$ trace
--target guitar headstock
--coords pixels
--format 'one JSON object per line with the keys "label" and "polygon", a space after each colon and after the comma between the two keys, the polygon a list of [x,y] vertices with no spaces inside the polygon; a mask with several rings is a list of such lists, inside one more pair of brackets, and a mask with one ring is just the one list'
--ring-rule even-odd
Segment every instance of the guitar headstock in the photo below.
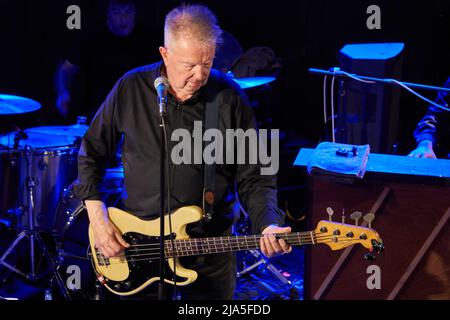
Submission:
{"label": "guitar headstock", "polygon": [[380,253],[384,248],[382,241],[378,233],[373,229],[364,227],[323,220],[319,222],[315,230],[316,239],[316,243],[323,243],[328,245],[333,250],[339,250],[354,244],[360,244],[371,251],[378,253]]}

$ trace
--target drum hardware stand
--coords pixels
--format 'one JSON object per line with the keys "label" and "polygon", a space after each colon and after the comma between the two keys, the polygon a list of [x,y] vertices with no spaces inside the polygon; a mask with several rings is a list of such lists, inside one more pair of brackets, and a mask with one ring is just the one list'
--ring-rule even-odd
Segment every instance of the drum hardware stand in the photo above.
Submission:
{"label": "drum hardware stand", "polygon": [[[22,231],[7,249],[0,259],[0,264],[10,270],[24,277],[29,280],[34,281],[38,280],[38,276],[36,274],[35,248],[36,244],[42,249],[42,252],[49,263],[52,272],[65,299],[69,300],[70,297],[62,279],[57,269],[58,269],[57,265],[46,245],[39,234],[37,230],[35,230],[33,208],[34,210],[34,189],[36,185],[35,179],[32,176],[32,149],[28,144],[25,148],[26,152],[28,175],[26,179],[27,185],[27,192],[28,208],[27,206],[29,228]],[[30,247],[30,273],[26,274],[20,270],[6,262],[6,259],[23,238],[28,238]]]}
{"label": "drum hardware stand", "polygon": [[[261,265],[264,265],[266,269],[268,269],[276,278],[282,282],[282,284],[288,286],[289,288],[293,287],[293,283],[289,280],[272,264],[268,260],[268,259],[263,256],[259,250],[246,250],[249,252],[256,258],[260,260],[257,262],[237,273],[238,278],[247,273],[251,271]],[[240,210],[244,215],[244,221],[248,221],[248,215],[239,202]]]}
{"label": "drum hardware stand", "polygon": [[241,271],[237,273],[237,277],[240,277],[246,273],[247,273],[256,268],[260,265],[264,264],[267,269],[279,280],[285,285],[290,286],[292,286],[292,282],[289,280],[284,276],[282,274],[275,266],[266,260],[258,250],[248,250],[255,258],[260,259],[259,261]]}

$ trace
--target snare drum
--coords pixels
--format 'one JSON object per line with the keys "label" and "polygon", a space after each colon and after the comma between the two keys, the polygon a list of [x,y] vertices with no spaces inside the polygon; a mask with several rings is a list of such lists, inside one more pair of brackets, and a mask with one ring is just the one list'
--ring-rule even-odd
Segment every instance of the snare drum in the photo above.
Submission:
{"label": "snare drum", "polygon": [[[2,164],[0,176],[2,185],[7,187],[1,187],[1,207],[2,211],[20,207],[24,208],[19,220],[19,228],[29,227],[28,210],[28,187],[34,184],[33,193],[34,208],[33,212],[35,228],[40,231],[46,231],[50,232],[54,222],[56,207],[65,187],[77,178],[77,161],[78,149],[73,146],[77,137],[45,134],[26,131],[27,139],[20,141],[15,150],[11,150],[14,145],[14,137],[16,133],[11,133],[0,138],[0,143],[4,148],[9,150],[2,151]],[[28,173],[31,168],[31,175]]]}
{"label": "snare drum", "polygon": [[[55,213],[59,199],[68,185],[77,178],[77,161],[78,149],[67,147],[51,148],[44,150],[36,150],[32,151],[31,160],[31,168],[36,187],[34,190],[34,209],[35,227],[39,230],[50,231],[55,221]],[[23,204],[28,204],[27,194],[26,190],[27,186],[27,161],[23,161],[21,168]],[[28,225],[28,218],[26,213],[22,222],[24,225]]]}

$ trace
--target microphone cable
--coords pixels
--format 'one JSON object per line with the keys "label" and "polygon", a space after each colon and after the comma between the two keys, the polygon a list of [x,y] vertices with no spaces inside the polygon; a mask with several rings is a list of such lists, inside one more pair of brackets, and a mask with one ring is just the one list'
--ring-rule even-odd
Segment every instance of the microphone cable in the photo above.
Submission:
{"label": "microphone cable", "polygon": [[[436,107],[445,111],[450,111],[450,107],[449,109],[448,106],[443,106],[423,96],[414,90],[412,89],[401,81],[394,79],[385,79],[399,86],[408,91],[419,98],[432,105]],[[374,81],[370,81],[361,79],[354,75],[342,70],[338,70],[338,74],[339,72],[355,80],[365,83],[375,83]]]}

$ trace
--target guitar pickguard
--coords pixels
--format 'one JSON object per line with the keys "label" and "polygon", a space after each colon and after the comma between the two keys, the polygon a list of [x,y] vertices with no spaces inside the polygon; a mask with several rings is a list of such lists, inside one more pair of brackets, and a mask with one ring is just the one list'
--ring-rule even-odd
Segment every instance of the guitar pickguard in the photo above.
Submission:
{"label": "guitar pickguard", "polygon": [[[119,282],[107,279],[107,286],[112,290],[121,293],[133,292],[145,283],[151,281],[156,283],[159,279],[159,237],[143,235],[135,232],[130,232],[123,235],[124,240],[131,245],[129,249],[125,249],[126,260],[129,270],[129,275],[127,279]],[[165,280],[174,281],[175,275],[169,265],[167,257],[166,259],[165,266]],[[182,282],[187,281],[185,277],[176,276],[176,282]],[[164,240],[170,240],[170,236],[166,236]],[[104,262],[107,266],[108,261]]]}

